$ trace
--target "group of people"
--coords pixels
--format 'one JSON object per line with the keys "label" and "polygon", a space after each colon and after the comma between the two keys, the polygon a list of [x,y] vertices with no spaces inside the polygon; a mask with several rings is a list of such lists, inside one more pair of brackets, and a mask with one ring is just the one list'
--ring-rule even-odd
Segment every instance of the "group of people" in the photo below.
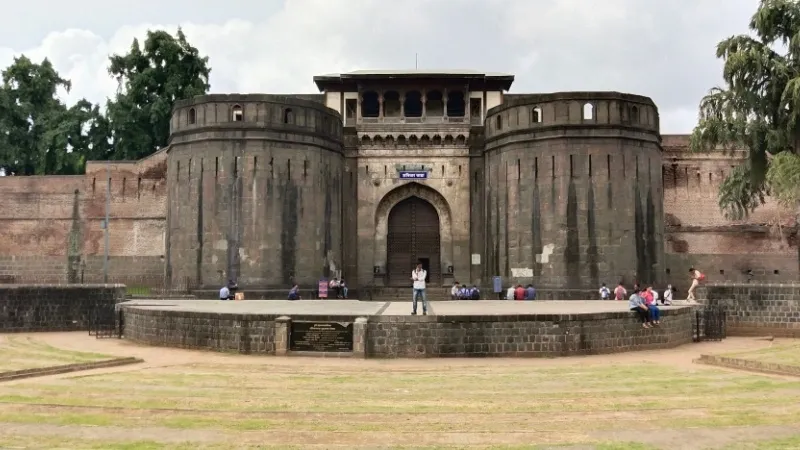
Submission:
{"label": "group of people", "polygon": [[[659,303],[662,305],[668,306],[672,304],[674,294],[676,290],[671,284],[667,286],[662,295],[652,286],[642,289],[638,284],[634,284],[634,292],[647,292],[647,296],[652,297],[654,303]],[[613,298],[616,300],[624,300],[628,297],[628,293],[623,283],[619,283],[613,292],[603,283],[599,291],[600,299],[603,300],[611,300],[613,293]]]}
{"label": "group of people", "polygon": [[456,280],[450,290],[451,299],[456,300],[480,300],[480,291],[475,284],[471,287],[469,287],[465,284],[461,284]]}
{"label": "group of people", "polygon": [[536,291],[532,284],[528,284],[527,287],[523,287],[520,283],[515,286],[511,286],[506,290],[505,297],[506,300],[536,300]]}
{"label": "group of people", "polygon": [[661,324],[660,320],[661,312],[657,305],[654,296],[658,294],[650,287],[643,289],[634,286],[633,294],[629,297],[629,306],[630,310],[636,313],[641,320],[643,328],[650,328]]}

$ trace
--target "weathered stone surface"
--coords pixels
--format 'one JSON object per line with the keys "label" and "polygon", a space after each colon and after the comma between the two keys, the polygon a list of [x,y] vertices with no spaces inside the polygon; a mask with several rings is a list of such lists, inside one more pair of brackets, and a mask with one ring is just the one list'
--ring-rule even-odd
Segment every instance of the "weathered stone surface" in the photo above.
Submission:
{"label": "weathered stone surface", "polygon": [[[308,314],[308,309],[298,305],[297,314],[246,314],[247,307],[241,307],[239,312],[206,312],[209,308],[218,309],[231,303],[222,301],[219,308],[199,302],[182,302],[189,306],[171,310],[131,304],[124,305],[126,339],[153,345],[246,353],[288,354],[289,321],[354,322],[354,357],[398,358],[464,356],[519,356],[546,357],[611,353],[638,350],[675,347],[693,341],[693,308],[675,307],[662,310],[663,324],[659,327],[644,330],[633,314],[620,302],[580,302],[577,308],[558,302],[535,305],[512,302],[483,302],[476,304],[463,303],[465,313],[422,316],[398,315],[385,315],[384,310],[397,311],[408,306],[393,304],[379,309],[372,315],[356,315],[346,312],[347,305],[335,303],[332,309],[342,313]],[[571,310],[570,314],[556,313],[504,313],[509,310],[527,311],[531,308],[556,311]],[[498,310],[494,314],[473,312],[494,303]],[[270,309],[281,308],[275,302],[263,302],[255,308]],[[458,304],[447,302],[433,308],[457,308]],[[326,302],[310,302],[311,306]]]}
{"label": "weathered stone surface", "polygon": [[87,330],[93,313],[99,307],[108,308],[125,301],[125,285],[0,285],[0,332],[68,331],[79,330]]}
{"label": "weathered stone surface", "polygon": [[710,284],[699,287],[697,291],[697,298],[702,304],[718,305],[723,307],[726,313],[728,335],[735,336],[762,336],[769,335],[781,337],[800,337],[800,284]]}

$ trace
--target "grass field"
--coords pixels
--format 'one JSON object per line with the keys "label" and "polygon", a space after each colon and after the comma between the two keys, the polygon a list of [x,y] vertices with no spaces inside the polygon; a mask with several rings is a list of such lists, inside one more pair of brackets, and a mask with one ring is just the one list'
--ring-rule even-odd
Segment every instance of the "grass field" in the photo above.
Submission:
{"label": "grass field", "polygon": [[[489,359],[485,360],[357,361],[235,356],[154,348],[138,349],[115,340],[116,352],[148,352],[135,355],[151,361],[140,366],[0,384],[0,448],[139,449],[328,448],[384,448],[601,449],[750,449],[767,450],[800,449],[800,381],[718,369],[678,361],[674,355],[639,358],[635,356],[548,360]],[[87,339],[86,346],[101,345]]]}
{"label": "grass field", "polygon": [[781,364],[795,366],[800,366],[800,341],[784,339],[776,341],[771,345],[765,348],[754,350],[727,353],[723,355],[727,357],[760,361],[760,362]]}
{"label": "grass field", "polygon": [[58,348],[28,336],[8,335],[0,337],[0,372],[39,368],[104,360],[113,358],[113,356],[88,352],[71,351]]}

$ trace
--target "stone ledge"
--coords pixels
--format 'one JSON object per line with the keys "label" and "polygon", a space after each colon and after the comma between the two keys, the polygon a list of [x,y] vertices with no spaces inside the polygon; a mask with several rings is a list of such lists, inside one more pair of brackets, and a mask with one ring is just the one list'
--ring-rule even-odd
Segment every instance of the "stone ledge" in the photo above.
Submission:
{"label": "stone ledge", "polygon": [[693,360],[694,363],[704,364],[714,366],[744,370],[763,373],[800,377],[800,366],[796,366],[774,363],[770,363],[752,360],[711,355],[701,355],[700,358]]}
{"label": "stone ledge", "polygon": [[135,364],[145,361],[134,357],[128,357],[85,363],[80,363],[31,369],[25,369],[13,371],[0,372],[0,382],[26,378],[60,374],[73,372]]}

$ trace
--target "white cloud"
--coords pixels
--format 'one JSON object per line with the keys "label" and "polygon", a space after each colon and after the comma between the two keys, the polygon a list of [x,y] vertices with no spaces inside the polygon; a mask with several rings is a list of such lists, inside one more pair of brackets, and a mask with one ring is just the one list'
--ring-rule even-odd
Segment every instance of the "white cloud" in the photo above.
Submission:
{"label": "white cloud", "polygon": [[[52,30],[34,46],[0,49],[0,67],[8,66],[14,55],[24,53],[36,60],[48,56],[62,75],[74,83],[68,102],[84,97],[98,103],[114,93],[118,85],[107,73],[108,54],[127,51],[134,37],[143,38],[147,29],[164,28],[173,31],[181,24],[190,42],[210,57],[212,92],[316,93],[311,77],[317,74],[371,68],[414,68],[414,54],[419,52],[421,67],[458,68],[513,72],[517,77],[512,92],[544,92],[562,90],[617,90],[652,96],[661,109],[663,133],[689,132],[696,119],[696,108],[701,96],[719,80],[720,66],[714,58],[714,47],[721,38],[746,30],[747,21],[757,6],[757,0],[642,2],[638,0],[608,0],[602,3],[586,0],[398,0],[390,3],[378,0],[288,0],[282,3],[247,0],[230,0],[228,9],[177,0],[145,17],[146,6],[131,13],[130,24],[95,0],[75,0],[83,5],[73,11],[100,11],[83,29],[58,27],[60,13],[65,23],[81,23],[67,10],[49,13],[46,9],[31,21],[50,24]],[[0,27],[12,25],[13,18],[2,18]],[[170,23],[159,23],[156,15],[169,18]],[[176,17],[188,17],[185,22],[175,21]],[[141,0],[154,6],[160,2]],[[113,22],[113,30],[104,29]]]}

